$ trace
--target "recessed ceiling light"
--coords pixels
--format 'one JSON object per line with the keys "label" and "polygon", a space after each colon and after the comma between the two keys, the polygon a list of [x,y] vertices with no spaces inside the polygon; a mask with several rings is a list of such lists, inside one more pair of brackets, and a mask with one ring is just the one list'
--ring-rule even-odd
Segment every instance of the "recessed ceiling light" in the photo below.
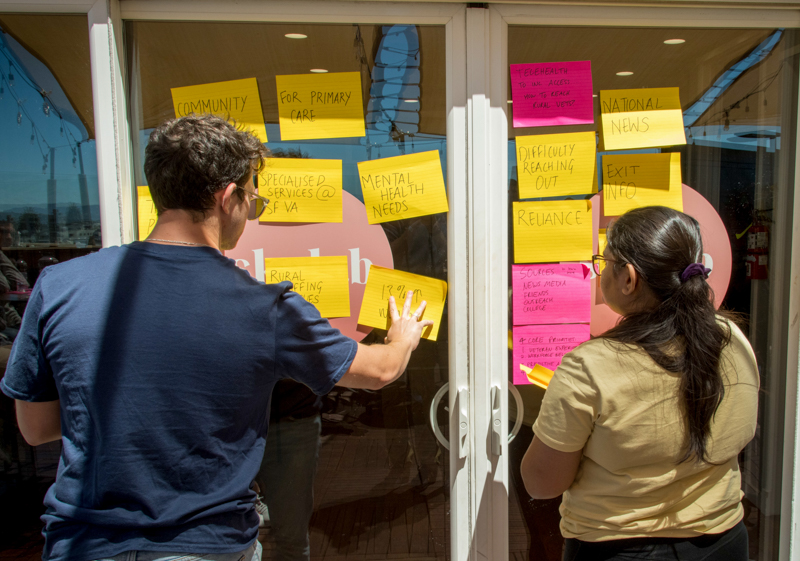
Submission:
{"label": "recessed ceiling light", "polygon": [[417,99],[404,99],[403,101],[407,103],[419,103],[419,100]]}
{"label": "recessed ceiling light", "polygon": [[664,44],[671,45],[675,45],[685,43],[685,39],[669,39],[664,41]]}
{"label": "recessed ceiling light", "polygon": [[327,73],[328,71],[327,69],[315,68],[314,69],[310,69],[310,72],[315,73]]}
{"label": "recessed ceiling light", "polygon": [[509,104],[512,104],[513,102],[513,100],[507,100],[508,105]]}
{"label": "recessed ceiling light", "polygon": [[631,71],[621,71],[616,73],[617,76],[628,76],[633,75],[633,72]]}
{"label": "recessed ceiling light", "polygon": [[294,39],[306,39],[307,35],[300,33],[289,33],[285,34],[286,39],[287,38]]}
{"label": "recessed ceiling light", "polygon": [[597,94],[593,94],[593,98],[597,98],[599,96]]}

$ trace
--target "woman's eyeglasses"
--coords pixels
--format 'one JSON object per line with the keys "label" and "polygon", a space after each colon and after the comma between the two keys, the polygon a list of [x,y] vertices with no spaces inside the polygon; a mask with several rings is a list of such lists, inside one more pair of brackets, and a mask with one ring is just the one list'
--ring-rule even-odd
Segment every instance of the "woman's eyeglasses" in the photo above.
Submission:
{"label": "woman's eyeglasses", "polygon": [[599,277],[606,266],[606,262],[621,262],[618,260],[606,258],[598,254],[592,255],[592,261],[593,269],[596,275]]}
{"label": "woman's eyeglasses", "polygon": [[237,186],[237,189],[243,191],[250,199],[250,209],[248,215],[248,220],[254,220],[259,218],[263,213],[269,203],[269,199],[247,190],[242,187]]}

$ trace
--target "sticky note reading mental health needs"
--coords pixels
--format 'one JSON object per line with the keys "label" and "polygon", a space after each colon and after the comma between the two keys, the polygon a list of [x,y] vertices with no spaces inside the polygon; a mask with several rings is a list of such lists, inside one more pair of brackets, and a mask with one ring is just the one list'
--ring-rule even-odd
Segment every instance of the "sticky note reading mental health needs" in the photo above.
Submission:
{"label": "sticky note reading mental health needs", "polygon": [[596,154],[596,141],[594,132],[573,133],[516,137],[517,172],[520,198],[552,197],[595,193],[597,189],[595,178]]}
{"label": "sticky note reading mental health needs", "polygon": [[283,75],[276,76],[281,141],[293,140],[356,137],[365,137],[365,125],[360,72],[344,72],[338,73]]}
{"label": "sticky note reading mental health needs", "polygon": [[259,220],[263,222],[343,222],[342,192],[342,160],[326,160],[269,158],[259,175],[258,192],[270,201]]}
{"label": "sticky note reading mental health needs", "polygon": [[571,323],[589,322],[591,317],[591,276],[589,266],[579,263],[563,263],[540,265],[512,265],[513,321],[514,325]]}
{"label": "sticky note reading mental health needs", "polygon": [[137,186],[137,211],[139,240],[144,240],[150,235],[156,223],[158,218],[155,206],[148,186]]}
{"label": "sticky note reading mental health needs", "polygon": [[633,208],[655,205],[666,206],[683,212],[680,153],[660,153],[658,154],[618,154],[602,155],[603,203],[605,216],[618,216]]}
{"label": "sticky note reading mental health needs", "polygon": [[391,323],[388,308],[388,298],[394,296],[400,314],[408,291],[414,291],[411,309],[412,314],[424,299],[427,304],[421,319],[429,319],[434,321],[434,325],[425,329],[422,334],[422,338],[435,341],[438,335],[447,292],[447,283],[441,280],[371,265],[358,321],[359,324],[382,329],[388,329]]}
{"label": "sticky note reading mental health needs", "polygon": [[523,127],[584,124],[594,123],[591,66],[590,60],[561,62],[518,64],[510,64],[513,108],[513,127]]}
{"label": "sticky note reading mental health needs", "polygon": [[368,223],[373,224],[439,213],[448,211],[448,206],[440,159],[438,150],[362,162],[358,163],[359,176],[366,209]]}
{"label": "sticky note reading mental health needs", "polygon": [[245,79],[175,88],[171,88],[172,96],[176,117],[181,117],[193,113],[199,114],[210,113],[235,122],[256,135],[262,143],[268,142],[256,77]]}
{"label": "sticky note reading mental health needs", "polygon": [[567,201],[514,202],[512,219],[514,234],[514,259],[516,263],[542,263],[568,261],[591,261],[593,245],[592,212],[591,202],[586,200]]}
{"label": "sticky note reading mental health needs", "polygon": [[523,365],[530,369],[535,369],[537,364],[549,370],[555,370],[561,362],[564,355],[590,338],[590,326],[586,324],[565,324],[561,325],[536,325],[513,327],[513,343],[514,385],[531,383],[526,374],[519,366]]}
{"label": "sticky note reading mental health needs", "polygon": [[618,90],[600,90],[601,123],[605,150],[613,150],[680,145],[686,144],[682,111],[677,87],[661,88]]}
{"label": "sticky note reading mental health needs", "polygon": [[348,265],[346,256],[265,258],[265,282],[269,284],[286,281],[293,282],[293,290],[318,309],[321,316],[327,318],[346,317],[350,314]]}

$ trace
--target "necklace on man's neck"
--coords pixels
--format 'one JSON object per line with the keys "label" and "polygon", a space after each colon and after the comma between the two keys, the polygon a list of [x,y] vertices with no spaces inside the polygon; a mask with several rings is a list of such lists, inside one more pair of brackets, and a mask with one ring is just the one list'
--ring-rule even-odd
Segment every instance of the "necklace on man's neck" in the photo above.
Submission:
{"label": "necklace on man's neck", "polygon": [[192,242],[181,241],[175,240],[171,240],[151,238],[148,238],[144,241],[151,242],[160,242],[176,244],[192,246],[204,246],[208,247],[207,244]]}

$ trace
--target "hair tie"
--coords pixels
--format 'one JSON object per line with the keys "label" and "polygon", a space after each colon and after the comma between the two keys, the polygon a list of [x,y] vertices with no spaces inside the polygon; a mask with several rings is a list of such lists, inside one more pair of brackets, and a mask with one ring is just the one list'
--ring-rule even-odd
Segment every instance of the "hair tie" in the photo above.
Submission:
{"label": "hair tie", "polygon": [[680,276],[681,282],[684,283],[690,278],[696,275],[700,275],[701,274],[707,279],[712,269],[707,268],[701,263],[692,263],[683,270]]}

